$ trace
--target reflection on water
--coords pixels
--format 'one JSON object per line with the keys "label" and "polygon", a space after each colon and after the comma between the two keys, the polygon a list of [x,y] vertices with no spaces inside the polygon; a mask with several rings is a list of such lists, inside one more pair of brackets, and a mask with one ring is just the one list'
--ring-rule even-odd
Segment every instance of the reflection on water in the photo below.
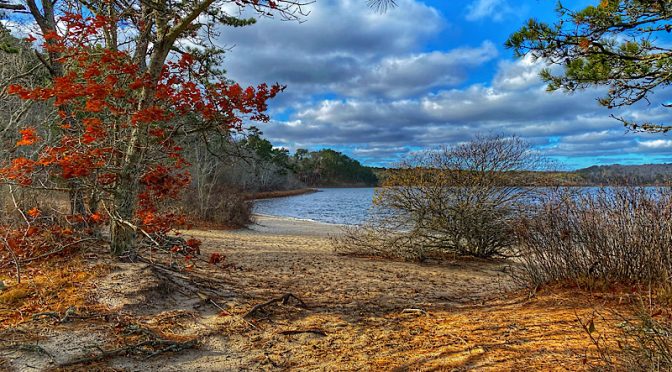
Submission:
{"label": "reflection on water", "polygon": [[312,220],[329,223],[356,225],[361,224],[366,218],[372,203],[375,188],[324,188],[315,193],[279,198],[258,200],[254,202],[253,213]]}

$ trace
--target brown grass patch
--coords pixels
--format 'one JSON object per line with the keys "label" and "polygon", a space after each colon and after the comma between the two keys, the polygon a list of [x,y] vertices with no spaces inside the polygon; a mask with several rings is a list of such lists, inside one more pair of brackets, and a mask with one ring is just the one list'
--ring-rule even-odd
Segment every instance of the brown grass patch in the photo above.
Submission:
{"label": "brown grass patch", "polygon": [[[520,294],[507,299],[418,314],[395,312],[380,317],[374,316],[353,320],[349,314],[327,313],[311,314],[302,318],[278,322],[274,332],[265,334],[257,343],[270,357],[288,361],[282,368],[337,369],[348,370],[366,368],[377,370],[419,371],[468,370],[512,371],[517,370],[587,370],[602,363],[595,348],[580,323],[592,318],[595,306],[605,306],[604,300],[585,292],[553,289],[530,299]],[[279,329],[323,329],[327,336],[321,337],[311,335],[281,336]],[[597,319],[593,320],[598,331],[613,334],[617,332],[610,319]]]}
{"label": "brown grass patch", "polygon": [[0,331],[32,319],[33,314],[47,311],[51,312],[64,313],[68,308],[73,307],[80,310],[92,304],[88,291],[92,286],[92,279],[106,271],[104,265],[93,266],[86,263],[80,255],[75,254],[70,257],[64,257],[39,263],[23,269],[21,277],[21,283],[17,283],[16,278],[10,273],[0,274],[0,278],[5,284],[7,288],[0,293]]}

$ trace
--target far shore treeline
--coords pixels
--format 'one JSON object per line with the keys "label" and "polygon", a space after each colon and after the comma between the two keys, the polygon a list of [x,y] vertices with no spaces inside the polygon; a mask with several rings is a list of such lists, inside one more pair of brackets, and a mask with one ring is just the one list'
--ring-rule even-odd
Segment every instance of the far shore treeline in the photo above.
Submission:
{"label": "far shore treeline", "polygon": [[[302,187],[368,187],[383,186],[391,173],[402,171],[393,167],[376,167],[366,166],[342,153],[331,149],[311,151],[301,148],[292,153],[287,149],[274,147],[270,141],[262,137],[260,131],[253,129],[252,134],[240,142],[244,147],[253,152],[261,159],[276,166],[275,174],[289,176],[290,181],[269,187],[266,191],[284,190]],[[672,164],[658,164],[626,165],[615,164],[611,165],[597,165],[571,171],[548,171],[513,172],[506,178],[509,184],[523,186],[610,186],[622,185],[641,186],[659,186],[672,184]],[[431,175],[431,169],[426,172]]]}

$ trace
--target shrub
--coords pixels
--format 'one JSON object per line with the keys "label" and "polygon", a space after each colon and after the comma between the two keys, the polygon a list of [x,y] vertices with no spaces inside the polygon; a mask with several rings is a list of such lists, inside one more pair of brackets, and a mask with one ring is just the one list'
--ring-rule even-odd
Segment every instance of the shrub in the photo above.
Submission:
{"label": "shrub", "polygon": [[[594,312],[592,318],[586,321],[581,321],[583,328],[597,352],[599,366],[595,366],[594,370],[615,371],[672,371],[672,314],[669,306],[661,307],[651,306],[651,302],[645,304],[641,301],[635,307],[633,315],[624,315],[620,312],[611,310],[604,312]],[[609,323],[616,322],[616,331],[605,329],[596,329],[594,321],[596,317]]]}
{"label": "shrub", "polygon": [[538,166],[538,159],[525,142],[517,138],[495,137],[482,137],[467,143],[434,151],[423,152],[410,159],[395,170],[389,172],[382,188],[377,191],[375,201],[377,211],[363,227],[350,230],[337,243],[337,251],[358,254],[371,254],[420,260],[431,256],[462,255],[484,258],[508,255],[510,249],[515,242],[514,221],[518,219],[527,198],[534,190],[524,186],[530,183],[528,170]]}
{"label": "shrub", "polygon": [[669,190],[640,188],[619,187],[615,188],[603,188],[590,192],[563,189],[548,193],[537,206],[536,211],[528,218],[523,219],[518,226],[517,233],[519,239],[518,252],[522,262],[521,278],[531,284],[536,285],[552,281],[604,282],[669,284],[672,279],[672,197]]}
{"label": "shrub", "polygon": [[240,227],[245,226],[251,222],[252,207],[250,202],[246,201],[246,193],[234,188],[226,187],[221,187],[215,190],[213,194],[208,196],[207,201],[199,198],[200,193],[194,192],[190,192],[184,197],[183,208],[191,218],[197,223],[221,225],[232,227]]}

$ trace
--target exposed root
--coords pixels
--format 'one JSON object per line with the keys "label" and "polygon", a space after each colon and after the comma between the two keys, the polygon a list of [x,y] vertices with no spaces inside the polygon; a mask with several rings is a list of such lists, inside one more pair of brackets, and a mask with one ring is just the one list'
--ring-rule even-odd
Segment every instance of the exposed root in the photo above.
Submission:
{"label": "exposed root", "polygon": [[157,340],[149,340],[111,350],[103,350],[99,353],[90,357],[76,359],[59,365],[59,367],[65,367],[102,361],[110,358],[132,354],[143,354],[150,358],[165,352],[177,352],[193,348],[198,344],[196,339],[184,342],[180,342],[162,339]]}
{"label": "exposed root", "polygon": [[247,313],[244,316],[244,318],[250,317],[267,306],[279,302],[284,305],[287,305],[292,298],[298,302],[298,307],[307,308],[309,307],[299,298],[291,293],[287,293],[280,297],[274,298],[264,303],[256,305]]}
{"label": "exposed root", "polygon": [[309,333],[316,334],[322,336],[327,336],[326,332],[322,330],[318,329],[307,329],[303,330],[288,330],[280,331],[279,334],[286,335],[294,335],[298,334]]}
{"label": "exposed root", "polygon": [[177,341],[164,338],[154,331],[134,324],[129,324],[124,330],[124,336],[140,336],[145,338],[145,340],[134,343],[117,348],[106,350],[96,347],[100,352],[91,356],[75,359],[59,365],[59,367],[66,367],[103,361],[114,357],[132,355],[143,355],[150,358],[166,352],[177,352],[194,348],[198,345],[199,338],[195,338],[185,341]]}

